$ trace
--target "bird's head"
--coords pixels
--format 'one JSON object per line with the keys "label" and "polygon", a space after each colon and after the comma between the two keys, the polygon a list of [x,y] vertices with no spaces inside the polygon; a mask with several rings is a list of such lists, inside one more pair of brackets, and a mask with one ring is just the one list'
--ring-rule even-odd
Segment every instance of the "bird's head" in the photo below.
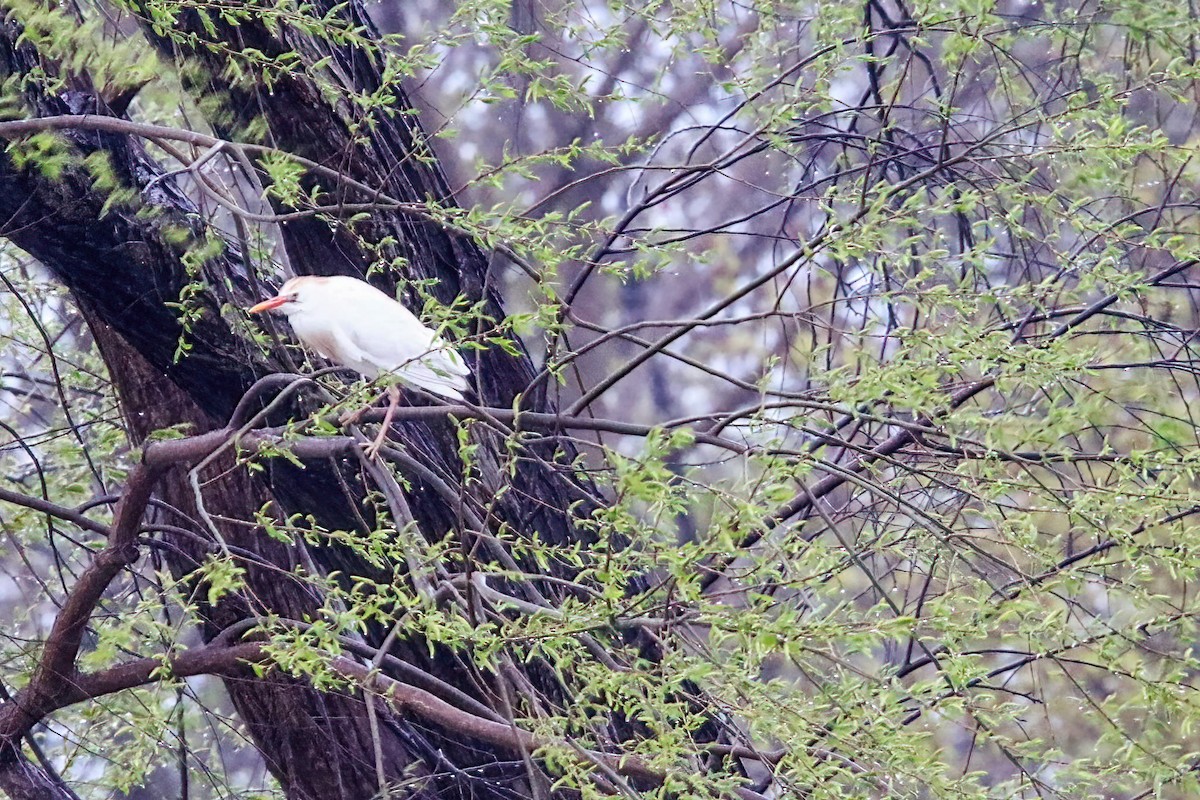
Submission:
{"label": "bird's head", "polygon": [[316,282],[321,279],[310,276],[301,276],[292,278],[285,282],[276,295],[247,309],[248,313],[255,314],[277,309],[289,314],[295,313],[303,308],[306,296],[310,296]]}

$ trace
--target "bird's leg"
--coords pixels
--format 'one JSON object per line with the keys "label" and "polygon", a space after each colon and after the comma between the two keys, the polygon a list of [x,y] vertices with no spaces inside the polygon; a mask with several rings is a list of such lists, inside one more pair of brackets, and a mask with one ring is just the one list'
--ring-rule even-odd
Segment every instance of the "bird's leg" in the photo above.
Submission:
{"label": "bird's leg", "polygon": [[379,431],[376,438],[365,450],[365,456],[373,459],[378,453],[390,430],[390,426],[401,397],[400,391],[397,385],[392,384],[387,387],[387,394],[389,398],[389,405]]}

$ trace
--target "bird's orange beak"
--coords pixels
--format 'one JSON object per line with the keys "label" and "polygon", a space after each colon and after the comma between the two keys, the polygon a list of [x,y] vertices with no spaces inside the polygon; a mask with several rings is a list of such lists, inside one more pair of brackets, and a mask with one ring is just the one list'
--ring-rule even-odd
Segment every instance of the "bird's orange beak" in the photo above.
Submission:
{"label": "bird's orange beak", "polygon": [[277,308],[289,301],[289,298],[284,296],[277,296],[254,305],[247,310],[249,314],[257,314]]}

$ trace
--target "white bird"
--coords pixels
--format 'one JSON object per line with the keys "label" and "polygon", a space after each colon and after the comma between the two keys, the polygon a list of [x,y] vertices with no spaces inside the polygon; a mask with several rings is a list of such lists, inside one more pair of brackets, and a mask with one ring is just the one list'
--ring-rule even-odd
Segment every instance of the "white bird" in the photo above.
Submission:
{"label": "white bird", "polygon": [[[428,391],[450,400],[462,401],[470,371],[459,354],[433,330],[426,326],[404,306],[367,282],[350,276],[299,276],[286,281],[276,296],[248,308],[249,314],[277,310],[284,312],[301,342],[334,363],[351,368],[371,381],[382,374],[391,374],[407,385]],[[379,435],[368,451],[372,455],[378,451],[387,432],[400,397],[398,389],[393,385],[388,387],[390,403]]]}

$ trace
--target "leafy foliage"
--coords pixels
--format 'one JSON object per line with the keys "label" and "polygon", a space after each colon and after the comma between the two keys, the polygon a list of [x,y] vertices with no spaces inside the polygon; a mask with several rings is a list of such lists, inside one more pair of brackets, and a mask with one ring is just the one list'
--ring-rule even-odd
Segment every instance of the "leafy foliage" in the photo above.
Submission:
{"label": "leafy foliage", "polygon": [[[1193,14],[1185,3],[1036,6],[971,2],[839,4],[547,4],[529,10],[487,0],[374,8],[383,36],[339,5],[155,2],[70,11],[13,3],[9,19],[44,59],[44,72],[3,76],[5,118],[24,118],[27,93],[63,91],[79,75],[112,90],[142,86],[127,118],[166,127],[146,137],[193,205],[197,229],[176,229],[188,285],[176,300],[179,362],[193,357],[191,333],[229,293],[222,258],[243,257],[249,279],[273,283],[287,268],[286,225],[313,218],[364,254],[365,266],[470,352],[532,353],[539,370],[524,398],[550,396],[563,411],[550,421],[513,406],[459,414],[449,437],[455,469],[398,454],[387,466],[363,464],[362,529],[338,530],[269,502],[254,516],[186,521],[213,552],[188,575],[171,575],[153,556],[114,581],[92,618],[80,666],[88,672],[204,646],[188,621],[230,601],[258,610],[236,633],[265,646],[260,678],[276,670],[330,693],[389,693],[346,668],[355,657],[376,673],[395,642],[460,668],[503,721],[530,736],[535,753],[499,752],[496,762],[544,764],[548,786],[589,796],[719,797],[738,791],[800,797],[1195,797],[1197,509],[1196,248]],[[85,510],[101,525],[131,463],[97,351],[46,275],[13,248],[5,253],[6,489]],[[81,797],[158,782],[202,796],[274,792],[211,678],[178,678],[166,667],[148,684],[58,710],[34,738]],[[5,505],[4,679],[7,692],[26,685],[55,609],[104,540],[21,505]],[[281,145],[266,116],[239,117],[239,92],[268,98],[296,90],[345,115],[347,140],[369,152],[380,129],[416,116],[403,87],[422,103],[406,157],[445,168],[454,196],[392,197],[397,165],[374,185],[356,150],[335,161]],[[222,471],[272,480],[309,445],[348,459],[340,412],[369,403],[373,392],[326,375],[308,412],[283,426],[256,419]],[[57,180],[79,168],[114,211],[154,205],[152,187],[123,185],[110,160],[48,130],[10,138],[3,166]],[[414,267],[421,223],[469,237],[492,251],[487,278],[503,292],[508,316]],[[266,610],[246,576],[247,554],[223,540],[220,526],[247,528],[296,554],[281,577],[317,600],[302,620]],[[502,505],[517,496],[535,515],[543,498],[521,496],[520,472],[534,464],[575,488],[576,537],[556,542],[504,515]],[[241,339],[227,349],[304,360],[247,325],[227,302]],[[436,530],[403,513],[444,487],[456,512]],[[343,51],[377,65],[376,85],[344,72]],[[177,520],[146,524],[141,545],[153,554]],[[217,476],[193,469],[197,498],[216,491]],[[342,570],[312,560],[329,549],[349,555]]]}

